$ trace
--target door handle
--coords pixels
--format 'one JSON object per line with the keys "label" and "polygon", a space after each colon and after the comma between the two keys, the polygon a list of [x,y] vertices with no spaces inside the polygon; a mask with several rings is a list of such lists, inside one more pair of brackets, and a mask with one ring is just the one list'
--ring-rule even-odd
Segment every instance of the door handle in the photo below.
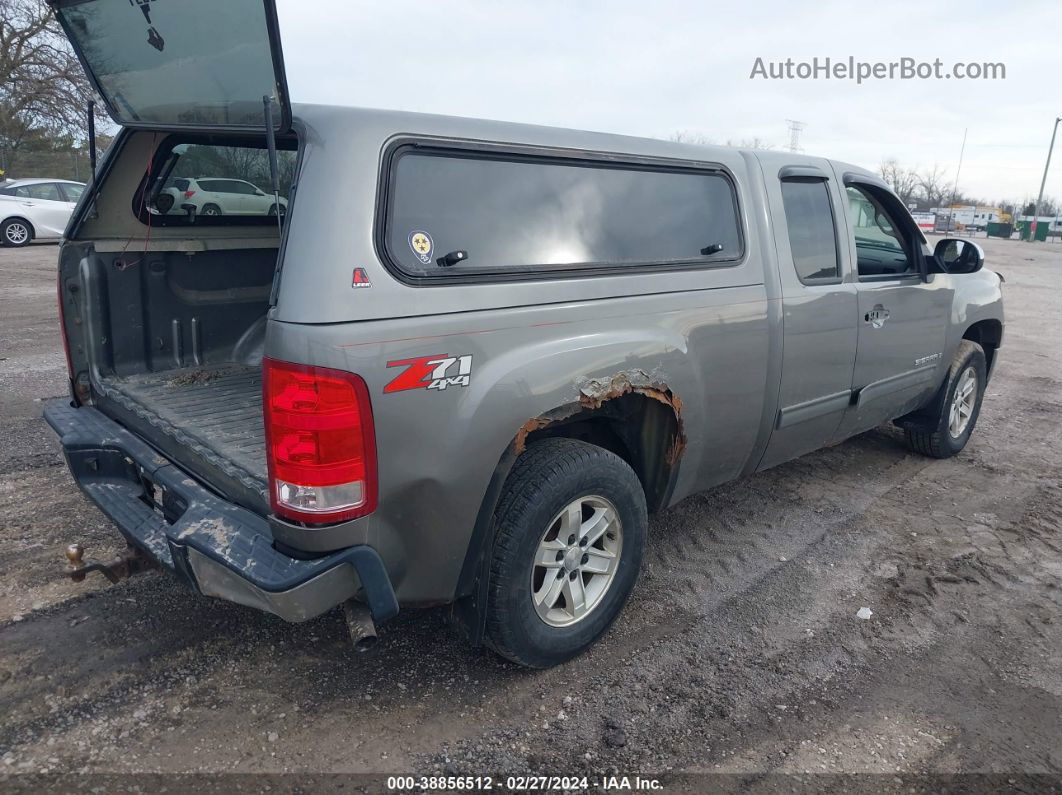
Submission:
{"label": "door handle", "polygon": [[866,313],[864,317],[865,322],[869,324],[874,328],[883,328],[891,313],[881,304],[876,304],[870,312]]}
{"label": "door handle", "polygon": [[28,201],[19,202],[24,206],[28,206],[30,207],[35,206],[35,202]]}

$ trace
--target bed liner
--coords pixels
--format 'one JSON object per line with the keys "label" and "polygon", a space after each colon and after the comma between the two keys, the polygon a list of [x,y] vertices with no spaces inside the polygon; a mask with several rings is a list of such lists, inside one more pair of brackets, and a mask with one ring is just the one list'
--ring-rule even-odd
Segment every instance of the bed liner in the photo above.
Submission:
{"label": "bed liner", "polygon": [[178,369],[120,377],[106,377],[97,384],[97,391],[104,400],[100,406],[107,413],[129,414],[115,419],[133,419],[131,426],[162,452],[178,459],[193,455],[239,485],[264,503],[266,499],[267,477],[261,393],[261,368],[257,366],[221,365]]}

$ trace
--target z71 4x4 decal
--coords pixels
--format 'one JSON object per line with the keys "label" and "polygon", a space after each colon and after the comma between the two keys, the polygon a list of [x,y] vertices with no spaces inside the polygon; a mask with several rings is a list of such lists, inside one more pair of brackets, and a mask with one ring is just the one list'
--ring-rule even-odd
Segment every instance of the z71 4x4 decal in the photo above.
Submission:
{"label": "z71 4x4 decal", "polygon": [[405,367],[403,371],[385,386],[384,392],[389,393],[417,389],[432,389],[443,390],[451,386],[469,386],[473,355],[463,355],[455,357],[446,355],[434,355],[387,362],[387,367]]}

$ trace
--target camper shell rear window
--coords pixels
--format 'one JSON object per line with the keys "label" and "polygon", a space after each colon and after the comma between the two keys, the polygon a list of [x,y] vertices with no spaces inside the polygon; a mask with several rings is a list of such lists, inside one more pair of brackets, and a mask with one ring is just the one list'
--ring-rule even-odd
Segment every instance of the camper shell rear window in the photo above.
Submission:
{"label": "camper shell rear window", "polygon": [[392,151],[385,181],[385,220],[377,238],[386,260],[399,277],[415,281],[524,278],[674,266],[720,267],[737,263],[744,255],[736,192],[733,181],[723,168],[662,161],[618,162],[610,157],[433,146],[405,144]]}

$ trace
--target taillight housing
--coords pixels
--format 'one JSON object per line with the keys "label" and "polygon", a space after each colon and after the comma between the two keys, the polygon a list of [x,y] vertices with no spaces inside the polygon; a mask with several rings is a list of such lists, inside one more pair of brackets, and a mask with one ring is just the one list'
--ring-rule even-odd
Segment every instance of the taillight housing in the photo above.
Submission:
{"label": "taillight housing", "polygon": [[58,314],[60,329],[60,335],[62,339],[68,375],[68,379],[72,382],[74,378],[74,373],[66,325],[62,270],[61,265],[57,273],[57,294]]}
{"label": "taillight housing", "polygon": [[184,191],[183,194],[185,198],[190,198],[197,192],[194,190],[190,189]]}
{"label": "taillight housing", "polygon": [[263,361],[263,405],[271,508],[279,516],[309,524],[333,523],[367,515],[375,509],[377,498],[377,465],[373,419],[368,389],[362,378],[346,371],[284,362],[265,357]]}

